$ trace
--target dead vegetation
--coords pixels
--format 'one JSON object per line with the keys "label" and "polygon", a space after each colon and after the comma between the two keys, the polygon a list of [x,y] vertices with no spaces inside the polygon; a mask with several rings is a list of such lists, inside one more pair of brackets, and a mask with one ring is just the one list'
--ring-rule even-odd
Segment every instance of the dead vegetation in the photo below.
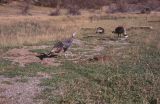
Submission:
{"label": "dead vegetation", "polygon": [[88,59],[88,61],[93,62],[98,62],[106,64],[106,63],[111,61],[112,59],[112,57],[111,56],[97,55],[95,56],[93,56],[93,58]]}
{"label": "dead vegetation", "polygon": [[153,30],[153,27],[151,26],[133,26],[128,28],[127,29],[127,30],[138,29],[143,29],[146,30],[144,29],[149,30]]}

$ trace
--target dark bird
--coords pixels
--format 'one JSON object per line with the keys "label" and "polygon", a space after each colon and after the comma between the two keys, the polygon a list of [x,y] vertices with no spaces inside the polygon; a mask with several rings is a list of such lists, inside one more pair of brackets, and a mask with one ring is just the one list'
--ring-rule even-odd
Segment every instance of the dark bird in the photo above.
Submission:
{"label": "dark bird", "polygon": [[96,33],[103,34],[105,32],[104,28],[100,27],[99,26],[96,30]]}
{"label": "dark bird", "polygon": [[49,58],[54,57],[54,58],[58,56],[55,54],[49,55],[45,53],[40,53],[37,55],[35,56],[37,57],[41,60],[43,60],[45,58]]}
{"label": "dark bird", "polygon": [[70,48],[73,42],[73,40],[76,34],[76,33],[77,32],[73,33],[71,37],[63,41],[58,41],[54,46],[50,52],[47,54],[50,55],[56,53],[60,53],[63,49],[63,52],[66,52],[69,48],[69,46]]}
{"label": "dark bird", "polygon": [[112,33],[118,34],[118,38],[119,36],[121,39],[121,34],[123,34],[123,36],[128,37],[126,31],[126,30],[123,26],[119,26],[117,27],[116,27],[114,31]]}

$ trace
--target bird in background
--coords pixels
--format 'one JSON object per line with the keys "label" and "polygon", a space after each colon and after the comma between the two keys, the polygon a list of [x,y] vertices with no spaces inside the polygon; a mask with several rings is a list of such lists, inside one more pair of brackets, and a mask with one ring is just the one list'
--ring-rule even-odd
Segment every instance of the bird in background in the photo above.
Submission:
{"label": "bird in background", "polygon": [[99,26],[96,30],[96,33],[103,34],[105,32],[104,28],[100,27]]}
{"label": "bird in background", "polygon": [[126,30],[123,26],[119,26],[117,27],[116,27],[114,31],[111,32],[117,34],[118,34],[118,39],[120,37],[121,38],[122,33],[124,37],[125,36],[126,39],[128,36],[126,32]]}

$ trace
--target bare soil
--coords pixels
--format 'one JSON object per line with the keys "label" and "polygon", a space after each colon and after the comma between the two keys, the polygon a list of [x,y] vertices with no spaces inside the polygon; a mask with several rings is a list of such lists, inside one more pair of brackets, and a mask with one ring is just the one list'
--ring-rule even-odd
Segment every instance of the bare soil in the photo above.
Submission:
{"label": "bare soil", "polygon": [[54,64],[55,59],[53,58],[47,58],[43,60],[40,60],[37,56],[36,58],[37,53],[33,52],[32,52],[28,49],[23,48],[19,49],[15,48],[17,49],[12,49],[7,52],[3,55],[3,58],[11,61],[13,65],[14,64],[17,64],[22,67],[24,67],[26,65],[33,63],[40,63],[44,65],[58,66],[60,64],[55,62]]}
{"label": "bare soil", "polygon": [[40,82],[41,77],[29,77],[27,78],[27,82],[19,82],[16,80],[21,80],[21,78],[19,77],[11,78],[7,78],[3,76],[0,76],[0,85],[1,83],[0,90],[0,104],[34,104],[34,102],[40,102],[35,100],[34,101],[34,97],[38,95],[41,91],[43,89],[38,86],[38,85]]}

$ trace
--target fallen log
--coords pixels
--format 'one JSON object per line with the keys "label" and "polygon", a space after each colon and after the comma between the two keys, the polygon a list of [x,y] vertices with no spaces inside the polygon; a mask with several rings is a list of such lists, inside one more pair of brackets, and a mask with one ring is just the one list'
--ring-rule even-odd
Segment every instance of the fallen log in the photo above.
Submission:
{"label": "fallen log", "polygon": [[154,21],[147,21],[150,22],[160,22],[160,20],[156,20]]}
{"label": "fallen log", "polygon": [[138,29],[146,29],[153,30],[153,27],[151,26],[133,26],[129,28],[126,30]]}

